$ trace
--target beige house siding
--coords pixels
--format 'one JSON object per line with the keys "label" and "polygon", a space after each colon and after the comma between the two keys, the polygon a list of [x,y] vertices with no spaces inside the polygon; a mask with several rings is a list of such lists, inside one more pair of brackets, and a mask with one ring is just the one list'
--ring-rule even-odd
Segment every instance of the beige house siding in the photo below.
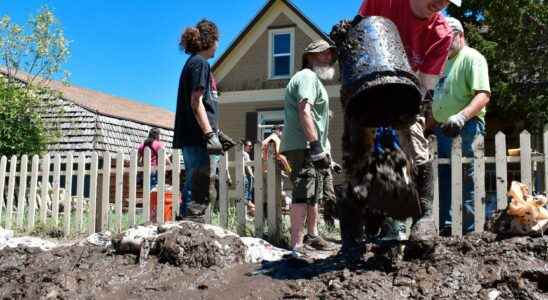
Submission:
{"label": "beige house siding", "polygon": [[[237,64],[219,83],[219,89],[222,91],[228,91],[251,90],[281,88],[285,87],[288,81],[287,79],[268,80],[269,40],[269,31],[267,30],[261,34],[259,38]],[[294,39],[295,43],[295,54],[294,58],[295,64],[294,70],[299,70],[301,63],[299,59],[302,55],[304,47],[312,40],[302,30],[297,27],[282,12],[269,27],[280,29],[284,27],[295,29]]]}

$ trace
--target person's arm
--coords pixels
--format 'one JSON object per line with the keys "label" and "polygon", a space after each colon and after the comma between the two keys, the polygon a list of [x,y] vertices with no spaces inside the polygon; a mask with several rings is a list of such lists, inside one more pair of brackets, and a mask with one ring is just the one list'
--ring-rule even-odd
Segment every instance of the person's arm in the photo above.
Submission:
{"label": "person's arm", "polygon": [[484,91],[476,91],[476,93],[470,104],[467,106],[461,111],[467,119],[468,120],[474,117],[480,113],[483,108],[487,106],[490,100],[490,92]]}
{"label": "person's arm", "polygon": [[202,130],[203,134],[206,135],[212,131],[202,99],[203,99],[203,88],[198,88],[192,93],[191,98],[191,107],[198,124]]}
{"label": "person's arm", "polygon": [[301,124],[306,140],[311,143],[317,141],[318,141],[318,135],[314,123],[311,112],[311,106],[307,99],[302,99],[298,104],[300,124]]}

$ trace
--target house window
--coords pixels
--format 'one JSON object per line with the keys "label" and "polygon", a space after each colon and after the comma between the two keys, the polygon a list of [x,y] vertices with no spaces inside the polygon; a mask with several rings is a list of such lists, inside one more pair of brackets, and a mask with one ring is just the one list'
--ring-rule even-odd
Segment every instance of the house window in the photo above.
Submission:
{"label": "house window", "polygon": [[289,78],[293,72],[294,42],[294,29],[279,29],[279,30],[270,30],[269,53],[269,78],[274,79]]}

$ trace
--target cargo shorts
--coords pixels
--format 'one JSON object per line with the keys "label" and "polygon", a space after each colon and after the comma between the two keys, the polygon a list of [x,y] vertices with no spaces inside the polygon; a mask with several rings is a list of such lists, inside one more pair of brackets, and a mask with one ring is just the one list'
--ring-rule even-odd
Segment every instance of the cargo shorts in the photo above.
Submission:
{"label": "cargo shorts", "polygon": [[291,150],[283,153],[287,158],[291,166],[292,170],[290,178],[293,188],[292,194],[293,198],[292,203],[314,205],[335,197],[332,174],[330,169],[323,170],[319,170],[315,168],[309,155],[308,150]]}

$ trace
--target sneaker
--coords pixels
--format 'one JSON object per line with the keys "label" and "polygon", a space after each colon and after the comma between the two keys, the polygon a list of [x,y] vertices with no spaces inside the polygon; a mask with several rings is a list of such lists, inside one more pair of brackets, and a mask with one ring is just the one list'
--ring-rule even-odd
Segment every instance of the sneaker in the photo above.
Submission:
{"label": "sneaker", "polygon": [[316,250],[323,251],[330,251],[335,249],[335,247],[333,244],[326,241],[320,236],[313,236],[309,234],[306,234],[303,241],[303,244],[308,247]]}

